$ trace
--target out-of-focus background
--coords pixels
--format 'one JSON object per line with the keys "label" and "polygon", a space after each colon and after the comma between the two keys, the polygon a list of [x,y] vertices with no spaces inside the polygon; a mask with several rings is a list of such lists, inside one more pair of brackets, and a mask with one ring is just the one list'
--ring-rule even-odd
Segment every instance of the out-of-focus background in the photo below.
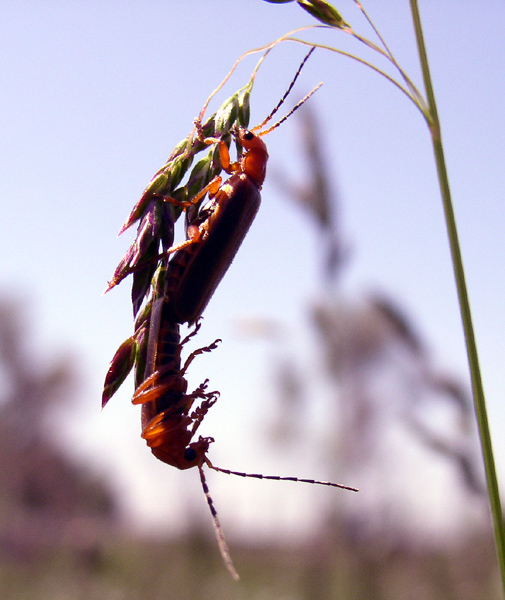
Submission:
{"label": "out-of-focus background", "polygon": [[[287,104],[286,110],[322,79],[324,85],[299,113],[266,138],[270,159],[261,210],[235,261],[207,309],[196,346],[224,339],[218,349],[195,360],[189,371],[190,388],[207,378],[222,397],[206,418],[200,433],[216,437],[209,456],[216,465],[235,470],[336,480],[360,488],[359,494],[307,485],[238,479],[210,472],[208,482],[242,582],[232,583],[221,562],[197,471],[178,472],[153,458],[140,437],[139,409],[130,404],[134,384],[129,379],[101,413],[99,409],[103,379],[117,346],[133,332],[129,281],[102,297],[104,287],[135,234],[134,228],[118,239],[117,232],[147,183],[180,139],[187,135],[205,100],[242,52],[266,44],[293,28],[313,22],[296,4],[275,5],[255,0],[66,3],[17,1],[0,4],[0,88],[2,240],[0,258],[0,594],[2,598],[367,598],[499,598],[499,583],[469,391],[466,357],[432,152],[426,126],[413,105],[387,81],[358,63],[320,49],[312,56]],[[504,37],[505,8],[499,0],[423,2],[420,7],[438,103],[478,342],[499,475],[503,478],[505,445],[500,426],[504,419],[505,291],[501,270],[504,253]],[[274,49],[261,68],[253,91],[251,125],[261,122],[285,91],[307,50],[288,42]],[[365,6],[402,66],[421,85],[408,2],[368,0]],[[378,61],[348,35],[315,30],[305,36]],[[245,59],[211,110],[246,82],[258,58]],[[357,32],[374,37],[352,1],[336,6]]]}

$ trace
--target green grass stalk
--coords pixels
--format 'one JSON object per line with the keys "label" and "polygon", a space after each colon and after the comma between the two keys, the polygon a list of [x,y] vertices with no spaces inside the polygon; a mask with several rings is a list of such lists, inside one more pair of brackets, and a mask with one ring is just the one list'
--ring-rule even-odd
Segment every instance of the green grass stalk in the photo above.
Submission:
{"label": "green grass stalk", "polygon": [[485,470],[494,529],[494,534],[498,560],[501,572],[503,589],[505,596],[505,529],[488,421],[485,399],[471,314],[460,248],[445,161],[439,121],[426,52],[417,0],[410,0],[411,10],[429,108],[429,122],[443,203],[457,289],[470,369],[474,404]]}

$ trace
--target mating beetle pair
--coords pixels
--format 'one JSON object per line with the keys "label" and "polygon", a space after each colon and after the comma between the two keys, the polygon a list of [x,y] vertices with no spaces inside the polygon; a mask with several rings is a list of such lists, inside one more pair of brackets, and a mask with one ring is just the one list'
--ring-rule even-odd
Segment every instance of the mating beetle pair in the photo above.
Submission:
{"label": "mating beetle pair", "polygon": [[[207,137],[200,120],[195,121],[198,141],[205,145],[218,144],[220,167],[231,175],[223,184],[220,176],[215,177],[189,200],[174,198],[168,194],[155,197],[165,205],[187,209],[198,204],[207,194],[209,199],[186,227],[187,239],[150,260],[161,261],[152,288],[152,294],[145,311],[139,315],[135,334],[121,346],[113,360],[106,378],[103,400],[103,406],[120,385],[136,361],[136,388],[133,404],[142,404],[142,435],[155,456],[164,462],[179,469],[198,467],[204,491],[213,517],[222,556],[232,576],[237,578],[207,486],[202,468],[204,464],[217,471],[247,477],[304,482],[356,490],[339,484],[296,478],[243,473],[214,467],[206,455],[213,440],[209,437],[193,439],[205,415],[217,400],[219,392],[207,392],[208,379],[192,393],[187,393],[186,370],[195,356],[213,350],[219,340],[190,354],[181,369],[181,352],[184,344],[199,331],[201,315],[233,260],[255,217],[261,202],[260,190],[265,178],[268,153],[262,137],[277,127],[308,99],[315,89],[301,101],[282,119],[268,129],[261,131],[286,99],[312,49],[300,66],[287,92],[262,124],[250,130],[241,127],[234,130],[236,141],[243,151],[239,161],[232,163],[225,140],[215,137]],[[132,266],[121,262],[108,289],[141,265]],[[193,330],[181,343],[179,327],[185,323],[195,326]],[[126,366],[118,370],[120,358]],[[194,409],[195,401],[202,402]]]}

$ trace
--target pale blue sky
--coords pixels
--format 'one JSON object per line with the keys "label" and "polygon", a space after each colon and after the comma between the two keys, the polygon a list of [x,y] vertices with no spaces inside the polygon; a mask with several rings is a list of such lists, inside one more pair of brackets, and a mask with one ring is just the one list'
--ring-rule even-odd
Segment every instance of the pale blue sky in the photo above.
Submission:
{"label": "pale blue sky", "polygon": [[[184,497],[196,511],[206,512],[196,473],[177,473],[153,459],[139,438],[139,410],[130,405],[133,384],[129,380],[103,413],[99,412],[101,389],[107,366],[118,345],[130,334],[132,325],[129,281],[103,298],[102,291],[135,233],[116,234],[145,186],[178,141],[187,135],[204,101],[242,52],[266,44],[293,28],[312,22],[295,4],[277,6],[257,0],[126,2],[14,2],[0,3],[0,194],[2,205],[2,251],[0,255],[0,286],[23,302],[35,328],[40,351],[49,356],[63,348],[78,358],[83,372],[83,390],[54,429],[69,440],[76,454],[91,458],[118,483],[128,504],[157,520],[182,508],[176,492],[192,482],[191,493]],[[317,50],[293,92],[295,101],[321,80],[326,84],[311,101],[321,114],[328,138],[324,140],[342,197],[342,229],[354,253],[342,287],[350,297],[371,289],[380,289],[405,306],[443,366],[466,378],[466,359],[429,136],[420,114],[395,88],[370,71],[342,57]],[[503,439],[505,372],[504,194],[505,6],[500,0],[421,0],[420,6],[434,82],[472,304],[499,470],[505,477],[505,443]],[[234,319],[247,315],[276,319],[303,332],[292,344],[297,352],[305,348],[303,307],[314,297],[318,282],[317,241],[314,228],[305,223],[303,214],[286,201],[267,177],[260,213],[234,264],[209,305],[200,339],[203,344],[222,336],[221,348],[191,365],[191,386],[208,377],[223,396],[205,422],[205,434],[217,437],[211,454],[216,464],[232,468],[278,473],[280,462],[267,449],[262,454],[261,417],[271,399],[268,344],[240,339],[234,332]],[[402,65],[421,86],[407,0],[367,0],[367,8]],[[287,43],[272,53],[260,71],[253,94],[251,125],[261,121],[284,92],[306,50]],[[271,165],[297,175],[301,169],[294,118],[267,138]],[[229,510],[224,495],[261,493],[278,495],[280,490],[237,492],[244,482],[212,477],[213,493],[221,513]],[[350,0],[336,4],[357,31],[373,36]],[[246,60],[213,108],[245,82],[257,59]],[[333,46],[363,52],[343,34],[333,36]],[[310,33],[310,39],[330,41],[328,34]]]}

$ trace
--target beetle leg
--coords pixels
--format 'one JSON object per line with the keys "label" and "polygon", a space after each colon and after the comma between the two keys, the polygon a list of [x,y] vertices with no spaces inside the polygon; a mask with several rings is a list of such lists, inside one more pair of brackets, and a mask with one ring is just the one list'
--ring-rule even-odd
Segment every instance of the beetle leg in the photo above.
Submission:
{"label": "beetle leg", "polygon": [[[208,193],[209,197],[211,198],[215,196],[220,188],[222,183],[222,179],[220,176],[216,176],[212,181],[190,200],[186,202],[175,200],[169,197],[165,197],[165,201],[171,202],[182,206],[186,208],[198,202]],[[157,256],[156,258],[165,257],[192,244],[200,241],[202,233],[197,225],[190,225],[187,230],[188,239],[181,243],[173,246],[167,250],[162,254]]]}
{"label": "beetle leg", "polygon": [[152,373],[151,375],[146,378],[138,385],[136,389],[135,394],[140,393],[151,387],[161,377],[167,372],[173,370],[178,365],[178,360],[174,359],[173,361]]}
{"label": "beetle leg", "polygon": [[184,392],[185,382],[180,375],[175,375],[170,377],[162,384],[151,388],[140,390],[140,392],[137,388],[131,402],[135,405],[140,404],[144,404],[148,402],[157,400],[162,395],[170,391]]}
{"label": "beetle leg", "polygon": [[201,326],[202,317],[199,317],[196,321],[194,327],[194,329],[183,339],[181,343],[181,347],[188,343],[190,339],[194,337],[198,332],[200,330]]}
{"label": "beetle leg", "polygon": [[213,343],[207,346],[198,349],[194,351],[188,356],[182,369],[181,370],[181,375],[184,375],[187,369],[196,356],[205,353],[210,352],[217,348],[218,343],[223,341],[220,339],[216,339]]}
{"label": "beetle leg", "polygon": [[[168,431],[176,429],[179,429],[183,435],[187,438],[186,443],[192,438],[185,429],[191,422],[190,416],[177,415],[170,411],[163,411],[157,415],[147,423],[141,434],[142,439],[153,440],[160,438]],[[157,444],[155,442],[148,445],[159,445],[162,441],[162,440]]]}
{"label": "beetle leg", "polygon": [[240,162],[231,162],[230,157],[229,150],[226,144],[222,139],[210,137],[204,137],[203,130],[200,120],[195,120],[198,138],[203,144],[209,145],[218,144],[221,166],[228,174],[232,174],[240,170]]}
{"label": "beetle leg", "polygon": [[199,241],[201,236],[201,234],[198,227],[194,227],[190,226],[187,231],[190,238],[170,248],[161,254],[156,257],[157,259],[164,258],[171,254],[175,252],[191,245]]}
{"label": "beetle leg", "polygon": [[[163,196],[163,201],[171,203],[186,208],[193,205],[197,203],[208,193],[211,197],[215,195],[219,189],[222,182],[222,178],[218,175],[212,179],[209,183],[192,198],[190,200],[184,201],[175,199],[169,196]],[[226,144],[225,146],[227,151]]]}
{"label": "beetle leg", "polygon": [[196,410],[191,414],[191,418],[193,421],[193,426],[191,432],[191,438],[195,434],[200,425],[208,411],[216,402],[219,396],[219,392],[212,392],[205,395],[208,396]]}
{"label": "beetle leg", "polygon": [[[217,343],[222,341],[221,339],[217,339],[211,344],[205,347],[196,350],[189,355],[185,362],[184,367],[180,370],[181,377],[185,373],[190,364],[194,359],[197,356],[203,353],[210,352],[217,348]],[[192,338],[197,334],[201,327],[201,322],[202,318],[200,317],[196,322],[194,328],[183,340],[180,345],[181,347],[185,345]]]}

